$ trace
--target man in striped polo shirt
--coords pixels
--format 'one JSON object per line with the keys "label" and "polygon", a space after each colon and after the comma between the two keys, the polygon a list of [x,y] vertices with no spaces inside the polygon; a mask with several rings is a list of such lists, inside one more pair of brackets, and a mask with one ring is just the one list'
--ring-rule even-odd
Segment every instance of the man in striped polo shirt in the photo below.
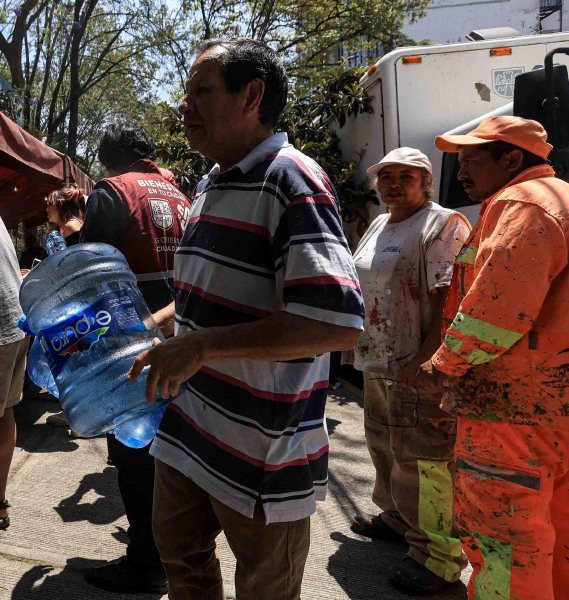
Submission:
{"label": "man in striped polo shirt", "polygon": [[260,42],[242,39],[207,40],[191,69],[180,109],[192,148],[218,163],[198,186],[186,231],[176,254],[174,267],[176,302],[154,315],[166,334],[175,329],[176,336],[137,357],[130,375],[134,379],[145,365],[151,365],[147,389],[149,402],[155,400],[157,387],[164,397],[180,395],[170,404],[151,450],[156,459],[154,533],[169,580],[169,597],[173,600],[224,599],[220,568],[215,552],[215,538],[223,530],[237,560],[236,583],[237,599],[293,600],[299,598],[303,572],[310,542],[309,521],[318,500],[325,500],[327,485],[328,437],[324,419],[330,351],[354,348],[359,339],[364,313],[356,272],[343,232],[336,193],[323,169],[288,143],[286,133],[273,133],[287,99],[287,78],[279,56]]}

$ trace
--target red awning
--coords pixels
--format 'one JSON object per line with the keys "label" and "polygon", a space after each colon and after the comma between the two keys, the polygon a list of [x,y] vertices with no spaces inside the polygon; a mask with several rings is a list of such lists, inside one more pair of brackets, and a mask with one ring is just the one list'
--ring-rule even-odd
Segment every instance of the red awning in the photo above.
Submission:
{"label": "red awning", "polygon": [[13,228],[22,220],[28,228],[46,222],[45,197],[55,190],[59,189],[64,181],[74,182],[88,194],[94,186],[94,182],[72,162],[70,158],[56,151],[28,133],[0,112],[0,216],[8,228]]}

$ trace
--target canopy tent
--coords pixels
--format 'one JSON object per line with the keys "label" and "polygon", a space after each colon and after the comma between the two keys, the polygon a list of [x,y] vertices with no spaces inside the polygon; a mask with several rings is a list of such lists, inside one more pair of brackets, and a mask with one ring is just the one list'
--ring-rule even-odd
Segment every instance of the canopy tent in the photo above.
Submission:
{"label": "canopy tent", "polygon": [[7,228],[15,228],[20,221],[24,221],[27,228],[46,222],[45,197],[50,193],[60,188],[63,183],[74,182],[88,194],[94,186],[94,182],[72,162],[69,157],[56,151],[28,133],[0,112],[0,215]]}

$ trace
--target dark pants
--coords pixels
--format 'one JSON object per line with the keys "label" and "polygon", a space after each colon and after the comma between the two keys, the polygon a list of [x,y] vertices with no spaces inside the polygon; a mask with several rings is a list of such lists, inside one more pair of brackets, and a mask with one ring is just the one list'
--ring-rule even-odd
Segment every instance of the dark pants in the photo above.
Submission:
{"label": "dark pants", "polygon": [[159,553],[153,538],[151,521],[152,515],[154,476],[154,459],[149,453],[150,445],[141,449],[130,448],[117,441],[113,435],[107,434],[107,442],[109,457],[118,471],[118,484],[125,511],[129,524],[129,533],[130,541],[127,548],[127,557],[135,563],[148,567],[156,567],[161,566]]}

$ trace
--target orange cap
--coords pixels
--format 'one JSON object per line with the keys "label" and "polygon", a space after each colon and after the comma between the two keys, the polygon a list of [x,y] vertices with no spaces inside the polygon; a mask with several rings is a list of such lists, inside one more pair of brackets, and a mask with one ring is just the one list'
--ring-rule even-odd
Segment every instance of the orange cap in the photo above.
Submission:
{"label": "orange cap", "polygon": [[524,119],[520,117],[504,116],[497,116],[484,119],[477,128],[465,135],[456,135],[438,136],[435,140],[435,146],[441,151],[451,153],[457,153],[460,146],[465,146],[485,144],[499,140],[509,143],[526,150],[546,160],[553,147],[547,141],[547,133],[538,121]]}

